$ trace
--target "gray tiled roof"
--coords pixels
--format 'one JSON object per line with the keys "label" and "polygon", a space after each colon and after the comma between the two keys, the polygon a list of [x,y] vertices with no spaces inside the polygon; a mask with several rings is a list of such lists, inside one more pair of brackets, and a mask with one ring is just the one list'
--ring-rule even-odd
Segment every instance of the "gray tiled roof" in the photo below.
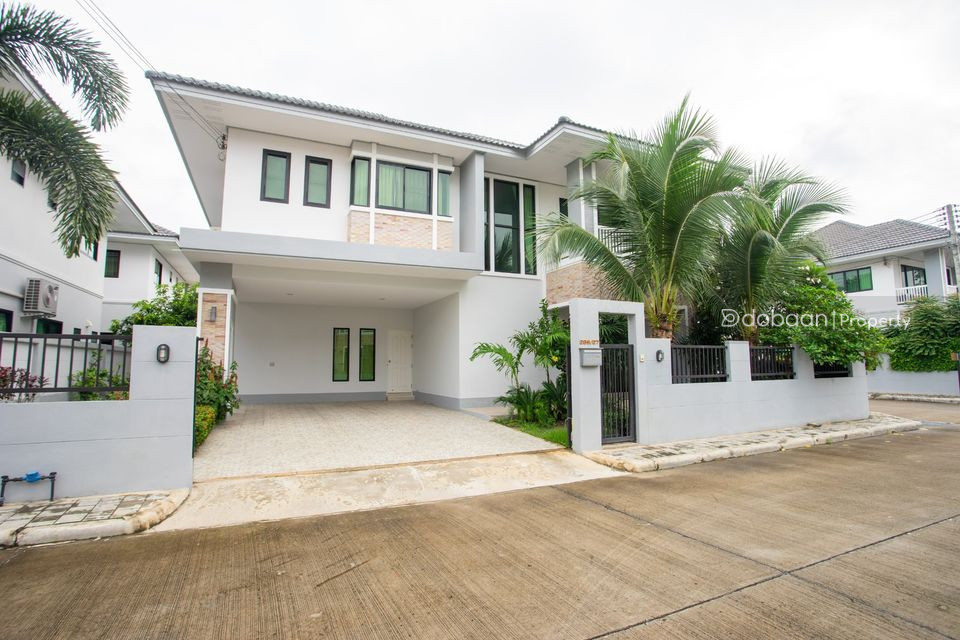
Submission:
{"label": "gray tiled roof", "polygon": [[520,150],[525,149],[525,145],[480,135],[441,128],[389,117],[382,114],[287,96],[177,75],[154,71],[147,71],[145,75],[150,80],[161,83],[167,82],[224,92],[236,95],[261,99],[314,109],[326,112],[377,122],[441,134],[477,142]]}
{"label": "gray tiled roof", "polygon": [[174,237],[178,237],[178,233],[155,223],[149,222],[154,229],[157,235]]}
{"label": "gray tiled roof", "polygon": [[845,257],[903,247],[948,238],[948,232],[938,227],[901,219],[866,226],[843,221],[836,221],[814,232],[815,236],[822,242],[830,259]]}

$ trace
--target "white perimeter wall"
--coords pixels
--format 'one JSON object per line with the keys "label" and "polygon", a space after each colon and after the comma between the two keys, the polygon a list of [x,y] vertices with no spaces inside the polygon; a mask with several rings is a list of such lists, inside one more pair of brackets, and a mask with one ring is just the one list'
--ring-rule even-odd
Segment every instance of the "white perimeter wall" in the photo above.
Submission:
{"label": "white perimeter wall", "polygon": [[[383,399],[387,389],[387,348],[390,329],[413,330],[413,310],[331,307],[260,303],[241,303],[237,304],[234,358],[239,366],[239,388],[242,396],[252,401],[315,401],[345,399]],[[332,348],[334,327],[350,327],[350,380],[346,382],[332,382]],[[359,382],[359,328],[376,328],[376,361],[375,382]]]}
{"label": "white perimeter wall", "polygon": [[889,355],[883,354],[881,365],[874,371],[867,372],[867,388],[870,393],[893,393],[960,396],[960,380],[956,371],[946,372],[907,372],[891,370],[889,364]]}

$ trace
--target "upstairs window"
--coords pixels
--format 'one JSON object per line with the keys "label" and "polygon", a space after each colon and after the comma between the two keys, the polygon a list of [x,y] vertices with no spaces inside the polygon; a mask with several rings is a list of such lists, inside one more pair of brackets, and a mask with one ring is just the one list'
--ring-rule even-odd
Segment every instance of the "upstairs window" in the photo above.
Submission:
{"label": "upstairs window", "polygon": [[378,208],[391,209],[424,214],[430,214],[430,208],[431,170],[384,162],[377,162],[377,193],[376,202]]}
{"label": "upstairs window", "polygon": [[519,183],[493,180],[493,214],[494,228],[493,239],[494,267],[496,271],[507,273],[520,273],[520,187]]}
{"label": "upstairs window", "polygon": [[289,183],[291,154],[284,152],[264,149],[263,154],[262,165],[261,200],[265,201],[285,203],[289,202]]}
{"label": "upstairs window", "polygon": [[120,260],[121,252],[118,250],[113,250],[109,249],[106,251],[105,266],[105,272],[104,274],[106,278],[119,278]]}
{"label": "upstairs window", "polygon": [[560,215],[564,218],[568,218],[569,216],[568,200],[565,198],[559,198],[559,211]]}
{"label": "upstairs window", "polygon": [[154,284],[159,286],[162,282],[162,277],[163,269],[162,265],[159,260],[155,260],[154,277]]}
{"label": "upstairs window", "polygon": [[22,187],[25,183],[25,179],[27,171],[25,163],[21,160],[17,159],[12,160],[11,179]]}
{"label": "upstairs window", "polygon": [[872,290],[872,272],[870,267],[854,269],[831,273],[829,275],[839,289],[847,293],[853,293]]}
{"label": "upstairs window", "polygon": [[450,182],[451,174],[447,172],[438,172],[438,190],[437,215],[448,217],[451,215],[450,208]]}
{"label": "upstairs window", "polygon": [[330,204],[331,174],[331,160],[307,156],[305,166],[304,189],[304,205],[329,208]]}
{"label": "upstairs window", "polygon": [[13,311],[5,309],[0,309],[0,332],[13,332]]}
{"label": "upstairs window", "polygon": [[535,199],[535,186],[524,184],[523,189],[524,239],[524,251],[525,273],[532,275],[537,274],[536,245],[536,239],[535,234],[536,228]]}
{"label": "upstairs window", "polygon": [[906,265],[901,265],[903,287],[910,287],[926,285],[927,284],[925,268],[917,267]]}
{"label": "upstairs window", "polygon": [[351,167],[351,204],[365,207],[369,206],[370,176],[370,159],[357,157],[352,160]]}
{"label": "upstairs window", "polygon": [[63,322],[54,320],[47,318],[40,318],[37,320],[36,331],[37,334],[62,334],[63,328]]}
{"label": "upstairs window", "polygon": [[81,250],[81,253],[89,257],[95,261],[98,259],[98,242],[90,243],[85,241]]}

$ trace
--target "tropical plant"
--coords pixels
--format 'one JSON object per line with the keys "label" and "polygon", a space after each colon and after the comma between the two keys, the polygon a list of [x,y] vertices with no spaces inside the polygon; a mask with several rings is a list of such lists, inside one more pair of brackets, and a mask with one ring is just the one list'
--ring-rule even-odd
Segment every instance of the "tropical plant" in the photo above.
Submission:
{"label": "tropical plant", "polygon": [[[736,329],[741,339],[757,342],[757,323],[743,321],[770,310],[781,298],[784,291],[795,283],[798,268],[811,259],[825,260],[822,248],[811,232],[828,214],[844,212],[842,193],[834,187],[789,167],[783,162],[771,159],[758,164],[744,185],[742,197],[731,198],[732,215],[728,231],[718,238],[716,281],[715,286],[704,288],[700,306],[736,310],[742,321]],[[712,295],[718,297],[717,301],[704,300]]]}
{"label": "tropical plant", "polygon": [[0,402],[32,402],[35,398],[36,392],[31,390],[44,387],[47,383],[47,379],[31,373],[26,368],[15,368],[11,366],[0,366]]}
{"label": "tropical plant", "polygon": [[569,326],[558,314],[549,310],[546,300],[542,299],[540,303],[540,317],[529,324],[526,330],[515,333],[511,341],[517,348],[520,359],[527,353],[531,353],[535,365],[544,369],[548,381],[552,381],[551,370],[563,366],[570,339]]}
{"label": "tropical plant", "polygon": [[[59,244],[68,257],[76,256],[84,243],[92,244],[100,240],[112,218],[115,199],[114,174],[102,159],[99,148],[91,139],[89,129],[46,100],[35,100],[22,92],[0,89],[0,152],[8,158],[22,161],[45,185],[49,201],[55,204],[54,215]],[[9,77],[21,70],[32,72],[50,71],[63,82],[69,84],[92,128],[100,131],[117,124],[127,105],[128,89],[121,72],[110,56],[99,49],[99,44],[71,21],[51,11],[41,11],[25,5],[3,3],[0,7],[0,77]]]}
{"label": "tropical plant", "polygon": [[[94,351],[90,356],[90,360],[86,368],[72,373],[70,377],[70,386],[80,388],[123,387],[127,382],[122,375],[101,366],[101,353]],[[129,393],[125,391],[83,391],[70,393],[71,400],[89,401],[98,400],[124,400],[129,398]]]}
{"label": "tropical plant", "polygon": [[545,424],[551,422],[548,402],[542,390],[534,390],[525,382],[509,389],[504,395],[498,398],[497,402],[511,407],[514,417],[519,421],[540,424]]}
{"label": "tropical plant", "polygon": [[214,362],[212,353],[206,341],[197,354],[195,397],[197,405],[205,405],[213,407],[216,412],[216,422],[222,421],[239,406],[237,367],[236,361],[231,363],[229,370],[225,369],[222,363]]}
{"label": "tropical plant", "polygon": [[498,372],[505,373],[509,376],[511,389],[519,386],[519,370],[522,365],[521,361],[522,353],[519,349],[513,352],[504,345],[496,343],[480,342],[475,347],[470,357],[471,362],[483,357],[489,358]]}
{"label": "tropical plant", "polygon": [[566,374],[560,374],[555,381],[548,380],[543,382],[541,389],[541,396],[546,408],[548,415],[553,422],[559,422],[564,420],[567,415],[567,407],[568,399]]}
{"label": "tropical plant", "polygon": [[910,302],[904,315],[904,322],[890,327],[887,331],[891,369],[901,371],[953,371],[957,369],[957,363],[952,360],[951,353],[960,352],[960,298],[956,295],[952,295],[945,302],[932,297],[919,297]]}
{"label": "tropical plant", "polygon": [[197,286],[184,283],[176,283],[171,286],[161,284],[157,286],[155,298],[147,300],[141,300],[133,304],[134,312],[121,320],[114,320],[111,324],[111,332],[120,335],[131,335],[133,325],[178,326],[196,326],[196,318],[198,299]]}
{"label": "tropical plant", "polygon": [[198,449],[203,443],[217,423],[217,413],[216,408],[208,405],[197,405],[195,409],[194,436],[194,442],[193,444],[194,450]]}
{"label": "tropical plant", "polygon": [[590,232],[558,214],[544,216],[537,232],[540,252],[548,262],[556,263],[564,256],[579,257],[601,274],[612,295],[623,300],[643,302],[652,337],[672,337],[680,297],[693,299],[710,279],[723,226],[730,213],[730,201],[742,195],[738,190],[747,178],[741,157],[733,150],[721,151],[712,117],[689,107],[687,98],[644,141],[632,136],[608,136],[605,146],[587,158],[604,169],[599,177],[580,186],[570,197],[582,199],[602,209],[609,225],[617,229],[617,250],[612,249]]}
{"label": "tropical plant", "polygon": [[796,322],[779,322],[759,328],[759,343],[775,345],[796,344],[807,353],[815,363],[825,365],[831,364],[844,365],[863,360],[869,369],[875,369],[879,362],[879,354],[885,350],[886,340],[880,330],[871,326],[858,314],[849,298],[836,286],[823,267],[809,263],[798,268],[793,283],[787,287],[771,314],[786,318],[797,318]]}

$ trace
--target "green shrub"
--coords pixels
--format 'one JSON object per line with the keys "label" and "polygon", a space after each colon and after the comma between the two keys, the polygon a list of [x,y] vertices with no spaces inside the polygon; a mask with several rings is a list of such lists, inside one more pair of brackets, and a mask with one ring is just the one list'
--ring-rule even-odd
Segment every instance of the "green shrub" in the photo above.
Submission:
{"label": "green shrub", "polygon": [[[70,387],[94,387],[123,386],[128,382],[119,374],[113,373],[108,369],[101,368],[99,355],[95,352],[91,357],[91,361],[86,369],[77,371],[70,375]],[[106,400],[127,400],[130,394],[126,391],[86,391],[70,393],[70,399],[83,401]]]}
{"label": "green shrub", "polygon": [[121,320],[114,320],[111,324],[111,334],[131,335],[133,325],[176,326],[196,326],[196,315],[198,295],[198,284],[175,283],[171,286],[165,285],[157,285],[155,298],[137,301],[133,306],[133,313]]}
{"label": "green shrub", "polygon": [[905,323],[891,327],[887,332],[891,368],[900,371],[956,371],[957,363],[952,360],[950,353],[960,351],[960,301],[957,296],[952,296],[943,302],[931,297],[920,297],[910,302],[905,315]]}
{"label": "green shrub", "polygon": [[194,436],[194,450],[200,447],[214,427],[217,421],[215,408],[207,405],[197,405],[195,409]]}
{"label": "green shrub", "polygon": [[552,423],[548,402],[544,392],[540,390],[535,391],[527,383],[521,383],[520,385],[510,388],[507,393],[497,399],[498,403],[511,407],[513,416],[519,421],[540,424],[547,424]]}
{"label": "green shrub", "polygon": [[221,363],[215,363],[207,343],[198,352],[196,378],[196,405],[206,405],[214,408],[217,422],[224,420],[227,415],[231,414],[239,404],[237,378],[237,362],[232,362],[228,374]]}

